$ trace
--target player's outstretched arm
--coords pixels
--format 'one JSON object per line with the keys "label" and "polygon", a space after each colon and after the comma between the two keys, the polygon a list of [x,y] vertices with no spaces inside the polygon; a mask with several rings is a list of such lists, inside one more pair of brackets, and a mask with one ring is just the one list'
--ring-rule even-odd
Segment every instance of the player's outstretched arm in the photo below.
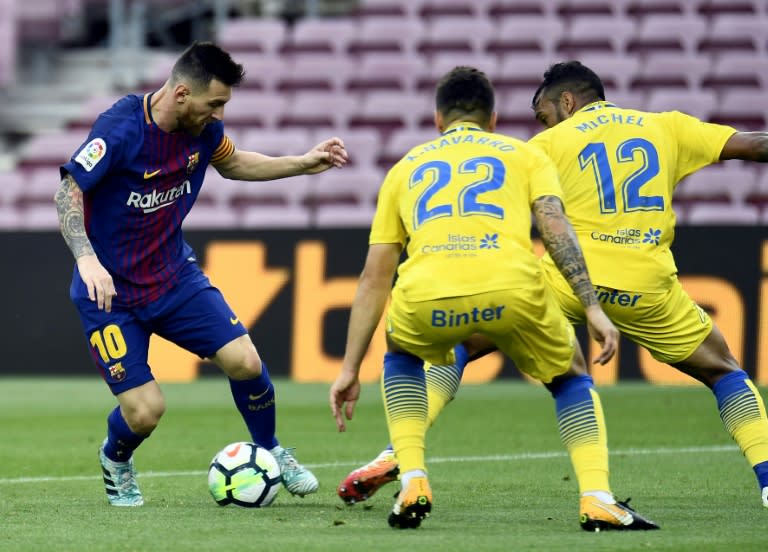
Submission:
{"label": "player's outstretched arm", "polygon": [[256,152],[237,150],[226,159],[214,165],[222,176],[235,180],[256,181],[271,180],[293,176],[318,173],[334,167],[339,168],[343,167],[348,161],[348,154],[341,138],[333,137],[319,143],[303,155],[293,155],[273,157]]}
{"label": "player's outstretched arm", "polygon": [[618,332],[602,310],[595,296],[593,287],[581,249],[569,220],[565,215],[561,200],[555,196],[543,196],[536,199],[533,204],[533,214],[542,240],[550,256],[573,290],[585,309],[588,330],[591,336],[602,345],[602,350],[594,362],[604,364],[615,354],[618,343]]}
{"label": "player's outstretched arm", "polygon": [[395,272],[400,259],[401,245],[397,244],[372,244],[369,249],[364,269],[361,275],[351,309],[345,352],[341,370],[330,390],[330,407],[339,431],[345,431],[343,411],[346,418],[351,421],[360,390],[359,377],[360,365],[366,353],[374,332],[380,320],[390,292]]}
{"label": "player's outstretched arm", "polygon": [[720,160],[737,159],[760,162],[768,162],[768,132],[737,132],[730,137],[724,146],[720,156]]}
{"label": "player's outstretched arm", "polygon": [[110,313],[112,300],[116,293],[112,277],[99,261],[85,230],[84,221],[83,195],[80,188],[72,176],[68,174],[63,178],[54,198],[57,209],[61,232],[77,263],[79,273],[88,290],[89,298],[96,301],[99,309],[104,309]]}

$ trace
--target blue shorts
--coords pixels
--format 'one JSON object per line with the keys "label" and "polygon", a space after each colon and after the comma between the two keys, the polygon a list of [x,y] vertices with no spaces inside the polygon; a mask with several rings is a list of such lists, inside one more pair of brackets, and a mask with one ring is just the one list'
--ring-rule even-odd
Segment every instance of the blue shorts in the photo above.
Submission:
{"label": "blue shorts", "polygon": [[99,310],[95,301],[77,294],[72,299],[78,310],[92,357],[101,370],[105,380],[115,395],[144,384],[154,379],[148,361],[150,334],[156,334],[203,358],[211,357],[222,347],[231,341],[247,333],[246,329],[229,307],[220,291],[212,285],[196,263],[188,263],[182,270],[178,284],[157,300],[144,306],[127,309],[113,307],[112,312]]}

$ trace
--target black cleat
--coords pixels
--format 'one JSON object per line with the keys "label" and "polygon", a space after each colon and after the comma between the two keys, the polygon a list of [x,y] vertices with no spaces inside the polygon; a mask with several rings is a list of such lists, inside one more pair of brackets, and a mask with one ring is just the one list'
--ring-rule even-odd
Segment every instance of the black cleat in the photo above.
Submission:
{"label": "black cleat", "polygon": [[660,529],[659,525],[643,517],[628,505],[630,498],[623,502],[618,501],[614,504],[608,504],[593,496],[583,496],[580,501],[580,525],[585,531],[596,532],[604,530],[653,530]]}

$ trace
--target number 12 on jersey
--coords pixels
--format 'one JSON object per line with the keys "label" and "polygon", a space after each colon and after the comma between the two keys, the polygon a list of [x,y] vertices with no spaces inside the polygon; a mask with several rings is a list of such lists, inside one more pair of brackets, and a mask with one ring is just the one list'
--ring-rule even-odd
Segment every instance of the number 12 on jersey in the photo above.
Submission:
{"label": "number 12 on jersey", "polygon": [[[663,211],[665,207],[663,196],[641,195],[641,188],[659,173],[659,159],[657,150],[653,144],[643,138],[632,138],[620,144],[616,151],[616,159],[618,163],[642,162],[641,166],[618,184],[621,197],[623,212],[644,211]],[[605,143],[589,143],[579,154],[579,162],[582,170],[591,168],[596,181],[601,213],[617,213],[617,188],[611,168]]]}

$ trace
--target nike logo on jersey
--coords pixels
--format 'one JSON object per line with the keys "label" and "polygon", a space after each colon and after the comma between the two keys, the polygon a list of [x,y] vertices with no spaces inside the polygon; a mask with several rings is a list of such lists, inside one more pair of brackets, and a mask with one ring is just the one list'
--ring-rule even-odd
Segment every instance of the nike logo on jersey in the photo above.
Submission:
{"label": "nike logo on jersey", "polygon": [[159,174],[162,170],[163,169],[158,169],[158,170],[151,172],[149,172],[145,170],[144,173],[143,177],[145,180],[153,177]]}
{"label": "nike logo on jersey", "polygon": [[235,325],[239,322],[239,318],[237,317],[231,317],[230,319],[230,323],[233,325]]}

